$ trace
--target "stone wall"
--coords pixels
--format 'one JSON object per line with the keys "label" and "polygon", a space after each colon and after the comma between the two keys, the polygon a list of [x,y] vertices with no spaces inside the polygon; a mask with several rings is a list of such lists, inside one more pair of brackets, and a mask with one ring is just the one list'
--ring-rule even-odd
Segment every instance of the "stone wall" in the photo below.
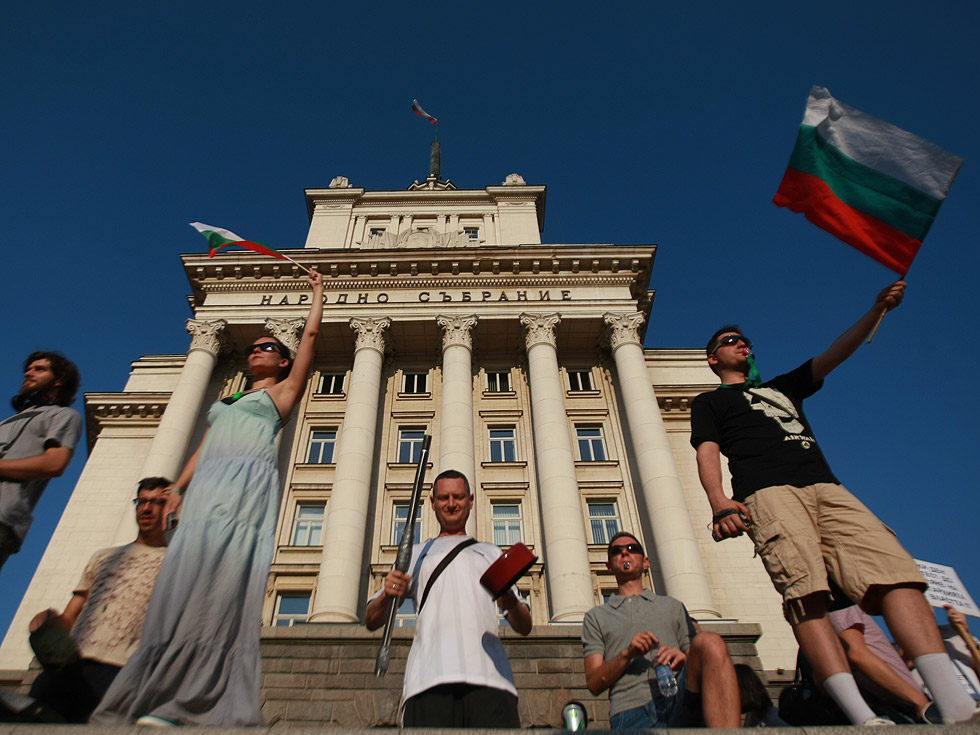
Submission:
{"label": "stone wall", "polygon": [[[283,727],[333,726],[348,728],[396,726],[405,664],[413,629],[399,628],[392,635],[391,662],[387,676],[379,679],[373,675],[380,633],[369,633],[361,626],[308,624],[289,628],[266,628],[263,634],[264,673],[263,710],[270,726]],[[522,637],[505,627],[501,631],[519,692],[522,727],[560,727],[562,706],[573,700],[584,704],[593,727],[608,727],[608,695],[593,696],[586,689],[579,625],[552,625],[536,627],[528,637]],[[746,663],[761,671],[755,643],[761,632],[756,624],[705,624],[703,628],[723,635],[734,661]]]}
{"label": "stone wall", "polygon": [[[307,624],[291,627],[263,628],[263,711],[269,726],[279,728],[340,727],[348,729],[397,726],[403,675],[413,632],[412,628],[399,628],[393,632],[389,672],[383,679],[374,676],[375,660],[381,636],[357,625]],[[580,624],[538,626],[525,638],[505,627],[500,630],[516,679],[522,727],[560,728],[562,707],[570,701],[579,701],[585,706],[592,728],[608,728],[608,695],[592,696],[585,686]],[[758,624],[702,623],[703,629],[724,636],[733,661],[747,663],[762,674],[756,646],[761,630]],[[39,670],[36,660],[27,672],[0,671],[0,685],[26,695]]]}

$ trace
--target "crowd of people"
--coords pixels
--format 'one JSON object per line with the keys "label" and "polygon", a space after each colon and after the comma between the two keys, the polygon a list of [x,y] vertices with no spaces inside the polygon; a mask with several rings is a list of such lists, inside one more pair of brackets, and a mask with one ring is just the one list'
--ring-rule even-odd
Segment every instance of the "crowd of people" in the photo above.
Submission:
{"label": "crowd of people", "polygon": [[[209,410],[206,436],[175,482],[157,476],[140,481],[134,500],[138,533],[135,542],[95,553],[63,611],[42,611],[30,623],[31,641],[45,670],[34,682],[30,694],[48,716],[73,724],[262,726],[260,616],[272,555],[279,500],[275,439],[307,385],[322,315],[323,278],[313,270],[311,308],[295,355],[278,339],[261,336],[246,349],[252,387],[217,401]],[[716,541],[747,533],[784,602],[784,613],[799,642],[802,674],[839,722],[860,725],[980,721],[980,683],[961,684],[959,667],[980,668],[979,656],[948,654],[949,641],[963,638],[962,614],[947,610],[959,634],[943,636],[924,594],[927,584],[910,556],[891,532],[833,476],[803,412],[803,401],[821,388],[825,378],[860,346],[881,314],[900,305],[906,284],[900,281],[881,291],[871,308],[825,351],[786,374],[762,381],[749,340],[737,325],[722,326],[706,343],[707,363],[722,385],[692,402],[692,439],[699,475],[712,511]],[[519,728],[518,690],[499,632],[498,610],[521,636],[532,632],[530,608],[516,585],[494,600],[478,582],[503,551],[466,533],[475,497],[464,473],[446,468],[433,480],[430,501],[440,534],[414,546],[408,573],[392,569],[366,604],[365,623],[369,631],[382,627],[397,600],[412,599],[418,620],[403,679],[404,727]],[[609,691],[610,726],[615,729],[816,725],[799,706],[775,706],[755,670],[732,661],[723,638],[693,621],[682,602],[650,590],[650,563],[638,535],[622,530],[609,541],[606,564],[618,591],[586,613],[582,625],[585,685],[594,696]],[[15,415],[0,424],[0,565],[21,546],[46,481],[63,473],[81,436],[81,417],[69,407],[80,382],[76,366],[57,353],[39,352],[26,359],[24,384],[14,401]],[[891,645],[871,615],[882,615],[900,650]],[[733,496],[724,490],[721,455],[728,459]],[[165,531],[179,514],[180,522],[168,545]]]}

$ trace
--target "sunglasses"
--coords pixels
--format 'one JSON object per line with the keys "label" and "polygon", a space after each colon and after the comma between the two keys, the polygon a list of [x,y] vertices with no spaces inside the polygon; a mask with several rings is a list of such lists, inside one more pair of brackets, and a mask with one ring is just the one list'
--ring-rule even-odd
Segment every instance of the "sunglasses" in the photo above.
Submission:
{"label": "sunglasses", "polygon": [[722,346],[728,346],[737,344],[740,341],[744,342],[747,348],[751,351],[752,349],[752,342],[743,335],[737,334],[730,334],[718,339],[713,348],[709,354],[713,354]]}
{"label": "sunglasses", "polygon": [[609,548],[609,557],[614,557],[625,551],[635,554],[643,555],[644,553],[643,547],[638,543],[631,543],[623,545],[614,545]]}
{"label": "sunglasses", "polygon": [[161,507],[166,504],[166,499],[159,498],[153,499],[141,498],[133,499],[134,505],[139,508],[145,505],[151,505]]}
{"label": "sunglasses", "polygon": [[250,345],[244,349],[244,353],[246,357],[250,356],[254,351],[275,352],[281,354],[278,345],[274,342],[267,342],[263,343],[258,343]]}

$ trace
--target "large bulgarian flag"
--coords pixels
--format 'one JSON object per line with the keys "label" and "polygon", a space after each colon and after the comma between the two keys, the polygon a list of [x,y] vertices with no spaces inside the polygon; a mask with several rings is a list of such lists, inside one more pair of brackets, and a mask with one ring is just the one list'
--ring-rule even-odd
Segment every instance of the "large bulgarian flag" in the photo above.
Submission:
{"label": "large bulgarian flag", "polygon": [[235,245],[266,255],[289,261],[292,259],[265,245],[254,241],[247,240],[226,229],[209,225],[199,222],[191,222],[190,225],[203,235],[207,239],[209,247],[209,257],[214,257],[219,250],[230,245]]}
{"label": "large bulgarian flag", "polygon": [[903,276],[907,272],[945,197],[962,163],[962,159],[915,135],[850,107],[833,98],[826,88],[815,86],[811,89],[804,119],[786,172],[773,201],[777,205],[805,215],[812,222]]}

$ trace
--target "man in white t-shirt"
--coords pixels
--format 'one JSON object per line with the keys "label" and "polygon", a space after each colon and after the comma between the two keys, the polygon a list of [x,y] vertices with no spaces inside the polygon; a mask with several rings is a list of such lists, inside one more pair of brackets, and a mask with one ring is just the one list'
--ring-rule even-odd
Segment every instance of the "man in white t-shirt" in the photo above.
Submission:
{"label": "man in white t-shirt", "polygon": [[[498,633],[497,605],[503,610],[509,625],[524,636],[531,630],[530,610],[515,587],[495,601],[478,581],[485,571],[503,554],[498,546],[474,542],[464,529],[474,502],[466,476],[455,470],[445,470],[434,480],[431,503],[440,527],[440,535],[414,547],[408,575],[394,570],[387,574],[383,587],[368,602],[365,622],[370,631],[384,625],[393,600],[404,595],[413,598],[418,615],[413,644],[407,661],[403,690],[405,727],[519,728],[518,699],[511,668]],[[432,582],[433,572],[458,545],[470,542]]]}
{"label": "man in white t-shirt", "polygon": [[57,713],[68,722],[85,723],[101,700],[116,675],[138,646],[152,590],[166,550],[164,508],[167,488],[173,484],[169,479],[151,476],[140,481],[135,500],[138,538],[130,544],[100,550],[92,556],[63,613],[50,609],[40,613],[30,622],[32,634],[43,626],[58,626],[68,632],[78,649],[80,659],[58,670],[44,670],[35,681],[30,693],[44,707]]}

